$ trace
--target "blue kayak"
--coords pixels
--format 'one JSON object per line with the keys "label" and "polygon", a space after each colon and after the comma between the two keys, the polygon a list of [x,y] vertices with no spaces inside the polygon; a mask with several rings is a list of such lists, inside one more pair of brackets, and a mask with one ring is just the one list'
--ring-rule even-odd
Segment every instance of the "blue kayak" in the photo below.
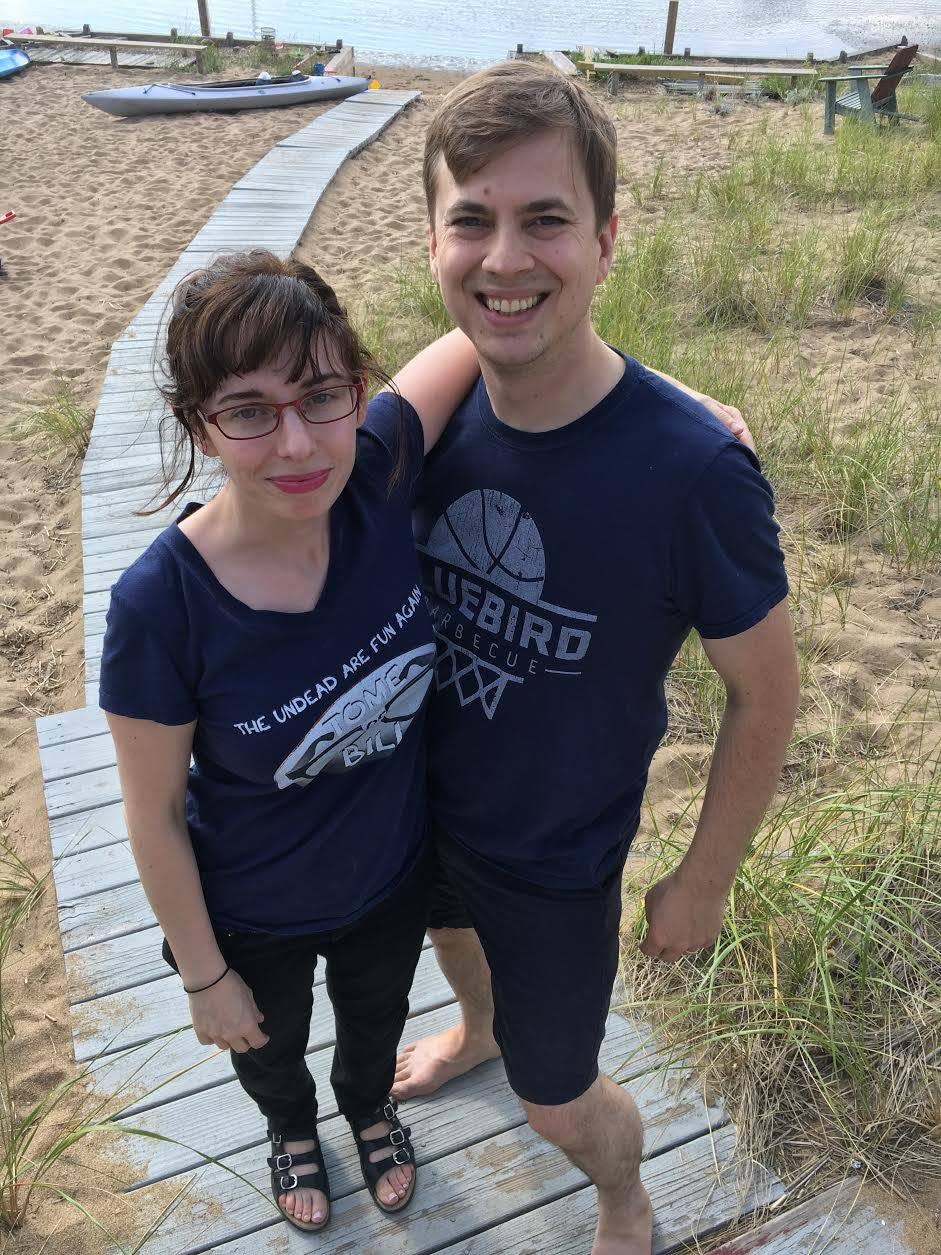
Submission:
{"label": "blue kayak", "polygon": [[0,39],[0,78],[6,78],[26,68],[30,63],[30,58],[24,50],[10,43],[4,39]]}

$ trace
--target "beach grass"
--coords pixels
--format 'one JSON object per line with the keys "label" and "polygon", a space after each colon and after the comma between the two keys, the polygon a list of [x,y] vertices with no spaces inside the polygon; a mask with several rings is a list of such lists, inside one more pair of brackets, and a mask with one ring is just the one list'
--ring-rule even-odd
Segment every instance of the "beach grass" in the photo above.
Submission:
{"label": "beach grass", "polygon": [[55,374],[48,396],[11,424],[11,431],[15,436],[38,437],[40,442],[50,445],[76,457],[82,457],[87,449],[91,431],[92,415],[79,401],[70,380],[61,374]]}
{"label": "beach grass", "polygon": [[[766,818],[736,876],[723,929],[714,947],[672,965],[649,964],[639,953],[644,924],[640,905],[626,927],[623,961],[632,993],[624,1010],[652,1017],[678,1058],[693,1059],[710,1092],[720,1092],[751,1156],[773,1164],[792,1181],[864,1173],[905,1195],[941,1177],[936,1135],[939,1115],[935,1059],[941,1043],[941,886],[941,768],[935,755],[913,758],[847,756],[839,788],[827,787],[823,776],[797,781]],[[688,829],[696,800],[671,828],[648,816],[643,880],[625,884],[629,900],[674,867],[685,849]],[[936,722],[938,711],[931,708],[919,717]]]}

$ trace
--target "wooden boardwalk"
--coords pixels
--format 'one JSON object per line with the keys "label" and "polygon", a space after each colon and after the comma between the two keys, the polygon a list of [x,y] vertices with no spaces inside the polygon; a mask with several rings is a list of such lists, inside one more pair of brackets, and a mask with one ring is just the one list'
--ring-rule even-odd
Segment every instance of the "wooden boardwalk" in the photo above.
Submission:
{"label": "wooden boardwalk", "polygon": [[[94,48],[83,48],[78,38],[74,41],[76,46],[66,45],[59,47],[41,47],[34,44],[26,47],[33,64],[53,64],[111,66],[111,59],[107,51]],[[195,64],[194,56],[183,53],[163,53],[156,50],[148,52],[137,52],[122,50],[117,52],[117,68],[133,68],[137,69],[156,68],[182,69]]]}
{"label": "wooden boardwalk", "polygon": [[[173,510],[148,520],[133,516],[155,486],[159,462],[156,429],[160,408],[151,373],[165,302],[176,281],[220,250],[263,244],[284,257],[293,251],[320,195],[344,160],[373,139],[418,93],[381,91],[353,97],[282,142],[237,183],[112,349],[81,479],[87,707],[37,721],[77,1060],[87,1063],[95,1088],[121,1097],[125,1122],[167,1141],[129,1134],[120,1152],[137,1173],[136,1190],[192,1182],[181,1204],[145,1250],[173,1255],[214,1250],[230,1255],[295,1251],[471,1255],[587,1253],[594,1224],[594,1191],[564,1157],[530,1132],[498,1061],[483,1066],[439,1095],[407,1104],[421,1166],[419,1192],[401,1218],[383,1216],[371,1203],[360,1177],[352,1139],[336,1109],[328,1079],[334,1032],[329,1000],[317,998],[309,1042],[309,1060],[321,1097],[321,1128],[334,1196],[334,1219],[324,1235],[303,1235],[280,1220],[268,1193],[264,1123],[233,1078],[227,1056],[199,1044],[188,1024],[186,995],[160,957],[160,935],[137,878],[127,841],[112,743],[95,700],[104,621],[111,583],[169,521]],[[781,1196],[781,1184],[763,1168],[734,1161],[735,1134],[721,1110],[705,1105],[700,1094],[659,1067],[655,1044],[644,1027],[611,1013],[601,1065],[634,1093],[648,1127],[644,1176],[656,1210],[655,1251],[667,1252]],[[453,995],[426,947],[413,985],[406,1042],[455,1022]],[[810,1246],[780,1245],[772,1234],[767,1255],[810,1250]],[[831,1255],[860,1248],[827,1245]]]}

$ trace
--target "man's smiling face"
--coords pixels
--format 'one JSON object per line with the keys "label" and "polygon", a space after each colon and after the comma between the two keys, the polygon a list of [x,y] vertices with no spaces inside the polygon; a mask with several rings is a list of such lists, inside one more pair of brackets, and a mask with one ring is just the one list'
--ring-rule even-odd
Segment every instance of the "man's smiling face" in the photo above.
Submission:
{"label": "man's smiling face", "polygon": [[483,361],[497,371],[515,372],[565,348],[588,330],[592,294],[610,268],[617,223],[615,216],[598,228],[594,203],[581,161],[567,132],[547,131],[507,149],[459,184],[442,161],[437,172],[434,220],[430,232],[430,262],[450,315],[474,343]]}

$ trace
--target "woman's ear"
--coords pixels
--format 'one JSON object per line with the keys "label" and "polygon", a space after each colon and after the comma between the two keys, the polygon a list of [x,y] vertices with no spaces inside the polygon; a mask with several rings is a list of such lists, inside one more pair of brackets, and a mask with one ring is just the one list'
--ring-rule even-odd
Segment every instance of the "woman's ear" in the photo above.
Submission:
{"label": "woman's ear", "polygon": [[190,423],[190,429],[196,446],[204,457],[212,458],[221,456],[213,440],[214,430],[211,424],[206,423],[198,413]]}

